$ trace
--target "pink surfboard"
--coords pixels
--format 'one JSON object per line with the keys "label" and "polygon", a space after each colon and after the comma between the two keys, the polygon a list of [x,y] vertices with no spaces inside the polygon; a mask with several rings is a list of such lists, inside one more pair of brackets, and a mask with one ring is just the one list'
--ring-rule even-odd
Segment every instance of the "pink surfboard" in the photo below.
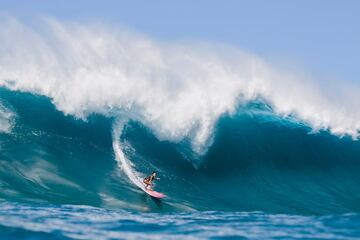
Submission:
{"label": "pink surfboard", "polygon": [[158,192],[157,192],[153,190],[144,190],[146,193],[153,197],[161,199],[161,198],[165,198],[167,196],[162,193]]}

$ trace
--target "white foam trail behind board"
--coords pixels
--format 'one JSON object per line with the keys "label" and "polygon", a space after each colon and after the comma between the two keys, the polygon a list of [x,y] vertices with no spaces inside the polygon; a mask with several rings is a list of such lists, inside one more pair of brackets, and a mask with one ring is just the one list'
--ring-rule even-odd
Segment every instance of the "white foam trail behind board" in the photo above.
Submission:
{"label": "white foam trail behind board", "polygon": [[132,164],[129,159],[127,159],[121,147],[120,138],[122,131],[126,122],[124,121],[118,121],[114,124],[113,131],[113,147],[115,155],[115,158],[118,164],[118,165],[123,171],[131,182],[140,188],[140,189],[145,190],[144,184],[142,183],[141,178],[134,168]]}

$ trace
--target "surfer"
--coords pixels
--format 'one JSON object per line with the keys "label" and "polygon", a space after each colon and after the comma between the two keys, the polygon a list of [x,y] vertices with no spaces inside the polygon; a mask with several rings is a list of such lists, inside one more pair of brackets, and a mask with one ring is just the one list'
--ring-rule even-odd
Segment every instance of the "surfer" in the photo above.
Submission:
{"label": "surfer", "polygon": [[144,179],[143,182],[145,185],[145,189],[150,190],[152,190],[153,182],[155,180],[159,180],[161,179],[156,177],[157,175],[158,174],[154,171],[153,170],[152,174]]}

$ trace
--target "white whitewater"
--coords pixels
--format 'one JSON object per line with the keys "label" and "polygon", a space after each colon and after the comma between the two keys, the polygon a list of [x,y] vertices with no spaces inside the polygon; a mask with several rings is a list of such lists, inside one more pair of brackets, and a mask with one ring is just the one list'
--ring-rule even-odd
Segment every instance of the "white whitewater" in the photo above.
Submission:
{"label": "white whitewater", "polygon": [[14,120],[15,116],[15,114],[11,111],[5,107],[0,103],[0,133],[10,133],[12,128],[12,124]]}
{"label": "white whitewater", "polygon": [[124,153],[121,148],[120,137],[121,137],[121,133],[126,122],[124,121],[118,121],[114,124],[113,129],[113,149],[115,154],[115,158],[118,164],[118,165],[126,175],[131,182],[135,185],[141,189],[145,191],[145,188],[140,176],[139,175],[133,168],[133,166],[129,159],[127,159]]}
{"label": "white whitewater", "polygon": [[258,97],[265,99],[273,108],[276,114],[281,116],[294,115],[298,120],[307,124],[315,130],[326,129],[337,135],[350,135],[354,138],[358,138],[360,127],[360,88],[344,81],[334,84],[289,71],[283,68],[278,68],[251,53],[244,52],[235,47],[192,43],[166,43],[153,40],[139,34],[131,33],[120,28],[82,23],[63,23],[47,18],[42,26],[28,26],[12,18],[0,18],[0,86],[15,90],[25,91],[48,96],[60,111],[84,119],[92,113],[118,118],[125,112],[130,119],[140,122],[149,129],[161,140],[176,142],[189,139],[195,153],[204,154],[211,143],[214,127],[220,117],[227,114],[231,115],[239,104],[243,104]]}

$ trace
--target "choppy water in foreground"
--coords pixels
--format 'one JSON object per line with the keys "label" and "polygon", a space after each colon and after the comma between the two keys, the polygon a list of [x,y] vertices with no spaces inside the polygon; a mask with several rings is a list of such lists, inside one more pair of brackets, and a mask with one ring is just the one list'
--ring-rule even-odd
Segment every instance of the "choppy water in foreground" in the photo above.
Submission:
{"label": "choppy water in foreground", "polygon": [[86,206],[65,205],[61,206],[43,205],[33,205],[2,202],[0,206],[0,239],[15,239],[19,238],[32,239],[66,239],[70,238],[81,239],[212,239],[246,238],[255,239],[358,239],[360,235],[360,214],[349,214],[329,216],[304,216],[280,214],[268,214],[261,212],[219,212],[215,211],[170,213],[143,213],[120,210],[109,210]]}

